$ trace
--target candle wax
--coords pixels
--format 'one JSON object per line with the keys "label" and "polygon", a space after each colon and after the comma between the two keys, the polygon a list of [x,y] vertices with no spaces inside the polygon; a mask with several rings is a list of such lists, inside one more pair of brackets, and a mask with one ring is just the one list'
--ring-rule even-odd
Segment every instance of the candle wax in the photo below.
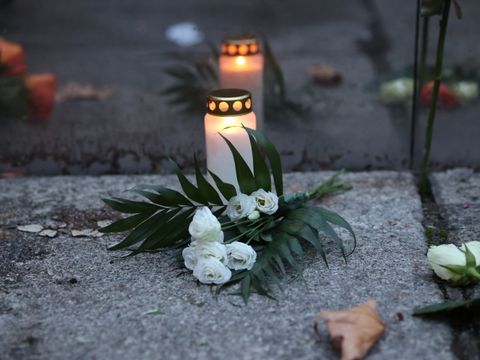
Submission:
{"label": "candle wax", "polygon": [[220,133],[228,139],[229,139],[245,160],[253,172],[253,162],[250,144],[248,135],[242,127],[242,123],[246,127],[256,129],[256,117],[254,111],[247,114],[235,116],[218,116],[206,113],[205,120],[206,153],[207,155],[207,168],[219,177],[225,182],[234,185],[239,191],[239,188],[236,176],[234,160],[230,150],[226,142],[219,134]]}

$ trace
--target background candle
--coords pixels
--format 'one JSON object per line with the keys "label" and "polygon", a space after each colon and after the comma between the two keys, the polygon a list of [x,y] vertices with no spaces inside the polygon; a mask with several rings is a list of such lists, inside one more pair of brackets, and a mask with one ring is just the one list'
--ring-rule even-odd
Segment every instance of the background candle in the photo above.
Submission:
{"label": "background candle", "polygon": [[222,42],[220,59],[219,60],[219,79],[221,88],[234,88],[245,89],[251,92],[253,100],[255,103],[255,112],[257,120],[257,129],[263,130],[263,71],[264,61],[263,56],[260,52],[260,43],[257,37],[251,36],[241,36],[233,38],[225,38]]}
{"label": "background candle", "polygon": [[252,110],[252,96],[248,91],[237,89],[222,89],[213,91],[208,95],[207,102],[207,113],[205,117],[205,128],[207,163],[207,168],[218,176],[225,182],[232,184],[238,189],[238,185],[233,157],[226,142],[220,135],[220,133],[232,142],[235,147],[246,161],[250,168],[253,169],[253,163],[249,139],[246,131],[241,128],[242,124],[246,127],[256,129],[256,118],[255,114]]}

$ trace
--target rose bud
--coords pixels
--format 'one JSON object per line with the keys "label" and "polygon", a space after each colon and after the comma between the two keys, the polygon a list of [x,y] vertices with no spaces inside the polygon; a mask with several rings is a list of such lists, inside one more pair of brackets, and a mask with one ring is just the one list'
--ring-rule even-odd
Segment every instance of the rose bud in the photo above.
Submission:
{"label": "rose bud", "polygon": [[[455,95],[445,83],[441,83],[439,89],[439,98],[438,96],[439,101],[444,107],[449,109],[453,108],[457,106],[459,102]],[[434,81],[430,81],[424,85],[421,91],[420,97],[421,101],[424,106],[430,106],[432,99],[432,94],[434,85]]]}
{"label": "rose bud", "polygon": [[430,266],[438,277],[455,285],[463,286],[480,282],[480,276],[479,270],[480,260],[480,242],[475,241],[463,244],[460,248],[452,244],[447,244],[436,246],[431,246],[428,250],[427,256]]}
{"label": "rose bud", "polygon": [[24,52],[22,47],[20,44],[9,42],[4,39],[0,37],[0,74],[3,74],[7,76],[15,76],[20,75],[26,72],[27,68],[24,62]]}
{"label": "rose bud", "polygon": [[53,74],[37,74],[35,75],[30,75],[25,77],[25,85],[28,93],[27,98],[29,109],[29,116],[32,118],[45,119],[49,117],[53,109],[55,97],[56,79]]}

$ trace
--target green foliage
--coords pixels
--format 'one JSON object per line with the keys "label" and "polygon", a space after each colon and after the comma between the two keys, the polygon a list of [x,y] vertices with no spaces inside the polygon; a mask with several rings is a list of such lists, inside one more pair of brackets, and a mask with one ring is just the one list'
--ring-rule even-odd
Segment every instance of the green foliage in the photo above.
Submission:
{"label": "green foliage", "polygon": [[[208,61],[196,60],[188,60],[184,63],[172,66],[165,69],[165,73],[173,79],[173,84],[162,90],[161,94],[169,97],[169,103],[176,106],[180,106],[184,110],[188,112],[200,112],[205,110],[205,100],[209,92],[218,87],[218,76],[216,65],[218,61],[219,55],[215,47],[210,45],[210,55]],[[293,100],[287,94],[283,73],[267,39],[263,37],[264,51],[264,90],[265,112],[266,117],[273,120],[277,120],[281,118],[289,119],[293,117],[298,118],[302,118],[310,111],[310,107],[301,101]]]}
{"label": "green foliage", "polygon": [[151,185],[140,185],[129,190],[145,198],[148,202],[143,202],[119,198],[104,199],[105,203],[112,208],[129,216],[101,229],[104,233],[131,231],[120,243],[110,247],[110,250],[131,250],[130,255],[175,247],[180,248],[189,244],[188,226],[198,206],[208,206],[220,220],[226,243],[237,240],[252,245],[257,253],[257,261],[250,271],[235,271],[229,282],[219,287],[219,291],[230,285],[240,283],[238,294],[246,301],[253,292],[273,298],[271,292],[271,284],[281,284],[289,268],[301,273],[305,246],[312,247],[323,259],[328,266],[323,235],[331,238],[344,257],[349,255],[341,237],[334,231],[334,226],[347,230],[353,238],[353,252],[356,242],[356,237],[348,222],[339,215],[322,207],[307,206],[307,201],[331,192],[348,189],[345,185],[338,181],[336,174],[312,191],[308,192],[283,195],[282,168],[278,152],[270,141],[261,133],[249,128],[244,128],[249,137],[254,163],[252,172],[238,151],[228,139],[223,137],[233,156],[238,183],[241,191],[248,194],[261,188],[270,192],[272,185],[272,179],[277,193],[280,197],[279,210],[271,216],[263,215],[259,219],[233,222],[221,215],[226,210],[222,197],[227,200],[237,194],[234,185],[223,182],[216,174],[209,172],[217,188],[212,186],[202,173],[195,156],[195,186],[176,166],[176,174],[184,193],[161,186]]}
{"label": "green foliage", "polygon": [[165,73],[174,79],[174,83],[166,88],[162,90],[161,94],[169,97],[169,103],[173,105],[179,105],[184,111],[191,112],[202,112],[205,108],[204,104],[208,93],[217,87],[218,81],[217,71],[212,63],[208,62],[194,61],[189,63],[176,65],[165,69]]}
{"label": "green foliage", "polygon": [[475,298],[475,299],[456,301],[451,301],[451,300],[440,303],[430,305],[423,307],[419,307],[414,310],[413,315],[416,316],[426,316],[439,315],[454,311],[461,310],[468,310],[472,308],[478,308],[480,305],[480,298]]}
{"label": "green foliage", "polygon": [[328,266],[324,245],[324,238],[320,236],[320,233],[333,239],[336,245],[345,256],[345,247],[342,240],[333,229],[331,225],[335,225],[347,229],[354,239],[354,249],[356,241],[355,235],[349,224],[340,216],[326,209],[307,206],[303,206],[295,210],[289,212],[281,221],[277,221],[273,227],[262,233],[262,239],[269,233],[272,240],[262,245],[254,247],[257,252],[257,260],[253,268],[249,271],[241,271],[234,274],[229,282],[218,290],[233,284],[240,283],[240,291],[234,294],[242,296],[246,303],[252,291],[265,296],[272,297],[271,283],[281,286],[283,279],[287,274],[289,268],[300,273],[303,269],[301,261],[304,256],[304,248],[308,246],[313,248],[323,259],[326,265]]}
{"label": "green foliage", "polygon": [[[205,178],[199,168],[197,160],[195,160],[197,186],[194,186],[177,167],[177,176],[185,195],[177,191],[160,186],[150,185],[141,185],[134,187],[130,191],[142,196],[150,202],[141,202],[118,198],[102,199],[106,204],[115,210],[131,215],[99,230],[105,233],[123,232],[129,230],[131,231],[123,241],[109,248],[109,250],[131,250],[130,256],[138,253],[155,251],[188,243],[189,238],[188,227],[197,207],[202,206],[216,207],[217,212],[223,212],[225,207],[218,192]],[[230,189],[231,184],[224,184]]]}

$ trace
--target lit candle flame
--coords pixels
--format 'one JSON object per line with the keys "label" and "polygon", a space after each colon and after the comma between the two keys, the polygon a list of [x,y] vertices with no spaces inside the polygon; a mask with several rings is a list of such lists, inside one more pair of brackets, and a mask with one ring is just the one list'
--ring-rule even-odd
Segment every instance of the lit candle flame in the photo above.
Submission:
{"label": "lit candle flame", "polygon": [[237,56],[236,59],[236,63],[239,65],[244,65],[246,61],[244,57],[242,56]]}

